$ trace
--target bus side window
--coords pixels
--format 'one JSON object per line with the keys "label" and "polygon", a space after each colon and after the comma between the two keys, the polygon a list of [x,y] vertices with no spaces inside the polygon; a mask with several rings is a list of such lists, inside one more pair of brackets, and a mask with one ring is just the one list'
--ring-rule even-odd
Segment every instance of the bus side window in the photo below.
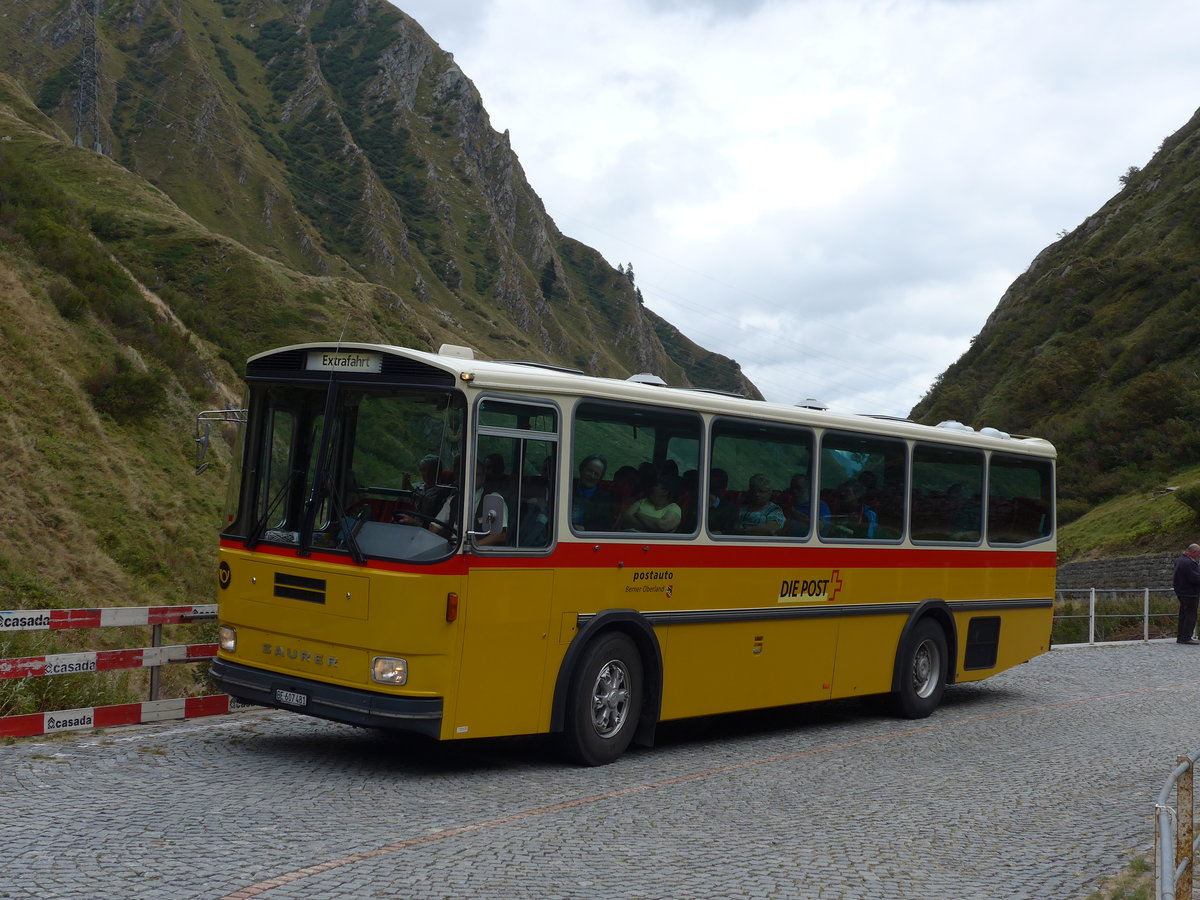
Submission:
{"label": "bus side window", "polygon": [[821,459],[821,499],[827,503],[830,510],[829,520],[821,530],[823,538],[894,541],[902,537],[905,515],[907,446],[899,439],[828,431],[822,438]]}
{"label": "bus side window", "polygon": [[541,550],[551,546],[555,529],[555,485],[558,462],[558,410],[552,407],[515,402],[498,398],[485,398],[480,404],[478,441],[475,453],[482,466],[482,492],[502,497],[508,516],[506,540],[492,549],[514,548],[528,550]]}
{"label": "bus side window", "polygon": [[528,549],[546,548],[550,544],[554,518],[554,481],[556,444],[542,441],[526,441],[522,451],[523,465],[515,492],[515,546]]}
{"label": "bus side window", "polygon": [[814,509],[812,484],[813,436],[810,429],[721,417],[713,422],[705,522],[708,532],[715,536],[736,536],[753,539],[805,539],[812,533],[814,518],[819,521],[827,516],[827,506],[819,502]]}
{"label": "bus side window", "polygon": [[988,542],[1002,544],[1020,544],[1048,538],[1053,531],[1054,521],[1052,464],[1049,460],[1020,457],[993,453],[989,463],[987,530]]}
{"label": "bus side window", "polygon": [[980,539],[981,530],[984,459],[982,451],[934,444],[916,444],[913,453],[913,472],[910,502],[910,521],[911,537],[915,541],[974,543]]}
{"label": "bus side window", "polygon": [[[698,466],[702,421],[695,412],[623,403],[583,401],[576,408],[574,424],[571,492],[567,506],[573,532],[579,533],[641,531],[659,534],[683,533],[683,471]],[[666,485],[666,490],[653,491],[655,485]]]}

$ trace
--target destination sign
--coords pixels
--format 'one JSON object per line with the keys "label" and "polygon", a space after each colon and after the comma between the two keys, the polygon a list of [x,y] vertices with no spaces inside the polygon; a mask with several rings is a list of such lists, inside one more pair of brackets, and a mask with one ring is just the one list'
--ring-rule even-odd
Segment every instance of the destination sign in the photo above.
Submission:
{"label": "destination sign", "polygon": [[353,351],[347,352],[309,351],[307,358],[307,371],[346,371],[376,373],[380,373],[382,369],[382,358],[380,354]]}

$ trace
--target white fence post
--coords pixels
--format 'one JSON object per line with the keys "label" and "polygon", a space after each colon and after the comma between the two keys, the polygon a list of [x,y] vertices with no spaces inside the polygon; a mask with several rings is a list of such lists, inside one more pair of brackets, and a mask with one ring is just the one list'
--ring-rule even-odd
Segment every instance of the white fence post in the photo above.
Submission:
{"label": "white fence post", "polygon": [[[1054,647],[1086,647],[1112,643],[1147,643],[1167,639],[1168,632],[1173,640],[1174,605],[1168,601],[1171,595],[1170,588],[1159,587],[1127,588],[1056,588],[1054,598],[1055,607],[1054,620],[1056,626],[1062,622],[1087,618],[1086,636],[1079,635],[1077,643],[1055,643]],[[1101,624],[1100,619],[1122,620],[1120,629],[1123,634],[1129,634],[1134,630],[1132,620],[1138,614],[1123,607],[1108,613],[1100,611],[1101,599],[1107,605],[1127,597],[1131,606],[1141,594],[1141,638],[1130,637],[1126,640],[1115,640],[1112,629]],[[1076,605],[1081,603],[1084,593],[1087,597],[1086,610],[1076,611]],[[1150,621],[1152,617],[1164,620],[1152,629]],[[1070,610],[1061,609],[1060,604],[1070,604]],[[1159,604],[1159,611],[1155,611],[1154,603]]]}

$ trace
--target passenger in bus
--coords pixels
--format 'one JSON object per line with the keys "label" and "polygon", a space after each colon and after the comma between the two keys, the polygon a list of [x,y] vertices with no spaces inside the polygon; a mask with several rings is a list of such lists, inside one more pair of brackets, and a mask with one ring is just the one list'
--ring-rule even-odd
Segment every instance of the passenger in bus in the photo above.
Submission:
{"label": "passenger in bus", "polygon": [[[502,493],[491,486],[488,481],[488,463],[486,459],[477,463],[475,471],[475,487],[473,499],[473,526],[471,530],[475,533],[474,542],[476,546],[488,546],[508,544],[509,506]],[[480,533],[489,530],[488,523],[484,521],[483,510],[484,497],[493,497],[499,499],[501,506],[501,526],[499,530],[485,535]],[[495,464],[493,460],[491,474],[495,475]],[[503,468],[501,459],[501,473]]]}
{"label": "passenger in bus", "polygon": [[505,472],[505,462],[503,456],[498,453],[492,453],[484,457],[483,464],[484,477],[482,482],[491,490],[502,493],[508,488],[508,478]]}
{"label": "passenger in bus", "polygon": [[412,482],[408,474],[404,475],[402,487],[413,492],[413,507],[419,512],[429,516],[435,515],[441,509],[452,489],[438,484],[440,460],[436,454],[428,454],[419,461],[418,468],[420,481]]}
{"label": "passenger in bus", "polygon": [[683,473],[680,479],[680,493],[678,501],[682,512],[682,522],[677,530],[681,533],[693,533],[696,527],[697,515],[696,503],[699,492],[699,472],[695,469],[689,469]]}
{"label": "passenger in bus", "polygon": [[830,533],[835,536],[871,538],[876,537],[877,519],[877,500],[874,495],[867,493],[865,484],[874,484],[874,476],[868,481],[861,477],[857,479],[848,480],[840,485],[838,492],[838,501],[839,517]]}
{"label": "passenger in bus", "polygon": [[727,495],[728,477],[726,470],[714,467],[710,472],[708,516],[707,525],[709,532],[716,534],[730,534],[734,532],[737,516],[737,509],[733,499]]}
{"label": "passenger in bus", "polygon": [[735,533],[748,535],[771,536],[777,534],[783,527],[786,521],[786,517],[782,509],[771,500],[772,491],[770,483],[765,475],[757,474],[750,478],[745,502],[738,510],[735,527]]}
{"label": "passenger in bus", "polygon": [[[812,516],[813,502],[810,491],[808,474],[798,472],[792,476],[784,508],[786,519],[784,527],[780,533],[786,536],[797,537],[804,537],[808,535],[812,524]],[[818,516],[823,528],[832,521],[832,513],[828,503],[821,499],[818,503]]]}
{"label": "passenger in bus", "polygon": [[553,507],[554,477],[554,458],[547,455],[540,468],[541,478],[526,478],[521,480],[518,512],[517,537],[516,546],[526,548],[537,548],[549,546],[550,540],[551,514]]}
{"label": "passenger in bus", "polygon": [[626,465],[619,468],[614,475],[611,484],[611,496],[614,507],[618,510],[622,510],[644,494],[639,488],[639,475],[636,468]]}
{"label": "passenger in bus", "polygon": [[[483,499],[485,495],[499,498],[501,505],[501,527],[497,532],[474,538],[475,546],[488,546],[508,543],[508,504],[500,493],[485,489],[485,467],[483,461],[476,463],[475,475],[476,485],[473,500],[472,532],[479,532],[488,530],[483,520],[482,511]],[[432,533],[448,537],[452,535],[454,510],[454,497],[450,496],[436,515],[432,519],[410,515],[401,511],[396,513],[394,520],[399,524],[428,528]]]}
{"label": "passenger in bus", "polygon": [[[435,473],[435,488],[429,489],[427,480],[425,481],[426,489],[420,497],[417,509],[413,510],[414,515],[405,510],[396,510],[391,518],[394,523],[426,528],[435,534],[449,538],[457,532],[458,491],[452,485],[437,485],[436,480],[440,473]],[[453,482],[458,483],[458,474],[461,468],[461,457],[455,456],[453,464]]]}
{"label": "passenger in bus", "polygon": [[437,455],[430,453],[421,458],[417,465],[419,480],[414,482],[406,471],[402,477],[402,489],[422,493],[437,483],[439,460]]}
{"label": "passenger in bus", "polygon": [[608,465],[602,456],[592,455],[585,458],[579,465],[579,475],[573,486],[571,508],[572,526],[578,530],[589,531],[605,531],[613,529],[614,511],[611,496],[601,483]]}
{"label": "passenger in bus", "polygon": [[949,521],[949,539],[955,541],[974,541],[979,539],[981,511],[977,499],[968,501],[962,483],[954,483],[946,489],[946,504]]}
{"label": "passenger in bus", "polygon": [[640,499],[647,496],[652,488],[659,474],[652,463],[648,461],[644,461],[638,467],[638,477],[634,499]]}
{"label": "passenger in bus", "polygon": [[657,478],[651,487],[648,496],[637,500],[622,513],[618,525],[621,530],[642,532],[661,533],[675,532],[682,519],[682,511],[677,501],[679,490],[677,479],[665,475]]}

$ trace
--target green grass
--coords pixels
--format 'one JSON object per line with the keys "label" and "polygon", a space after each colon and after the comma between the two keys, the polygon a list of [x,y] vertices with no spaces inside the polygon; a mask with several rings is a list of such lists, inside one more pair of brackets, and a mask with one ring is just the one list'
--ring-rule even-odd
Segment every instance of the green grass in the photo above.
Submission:
{"label": "green grass", "polygon": [[1200,486],[1200,466],[1187,469],[1162,482],[1158,488],[1138,490],[1103,503],[1078,518],[1060,527],[1058,541],[1060,562],[1114,556],[1132,556],[1166,552],[1181,548],[1200,538],[1200,523],[1195,510],[1181,502],[1175,491],[1167,491],[1167,487],[1183,488]]}
{"label": "green grass", "polygon": [[1100,889],[1088,895],[1087,900],[1153,900],[1155,884],[1154,869],[1153,863],[1144,856],[1134,856],[1124,871],[1117,875],[1103,880]]}
{"label": "green grass", "polygon": [[[1140,593],[1126,593],[1110,594],[1097,590],[1097,596],[1094,638],[1096,642],[1142,640],[1146,632],[1144,596]],[[1055,617],[1051,638],[1055,645],[1086,643],[1089,636],[1088,627],[1089,603],[1082,593],[1070,592],[1067,600],[1055,602]],[[1150,640],[1174,636],[1179,603],[1171,593],[1152,592],[1150,598],[1148,635]]]}

